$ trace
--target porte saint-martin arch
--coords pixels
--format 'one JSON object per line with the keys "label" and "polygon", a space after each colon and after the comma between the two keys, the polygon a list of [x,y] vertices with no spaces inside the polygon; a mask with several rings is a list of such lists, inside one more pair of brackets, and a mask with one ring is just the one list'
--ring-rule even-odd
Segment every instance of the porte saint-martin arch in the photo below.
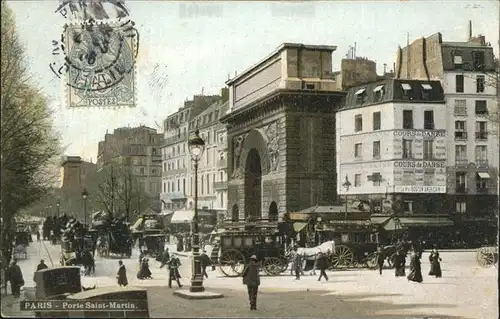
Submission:
{"label": "porte saint-martin arch", "polygon": [[228,143],[228,203],[229,217],[234,220],[247,218],[251,216],[257,218],[281,220],[284,213],[307,208],[316,205],[332,205],[336,199],[335,112],[339,107],[344,94],[338,91],[332,76],[332,53],[337,48],[333,46],[319,46],[285,43],[269,56],[243,73],[228,81],[230,112],[220,120],[227,125]]}

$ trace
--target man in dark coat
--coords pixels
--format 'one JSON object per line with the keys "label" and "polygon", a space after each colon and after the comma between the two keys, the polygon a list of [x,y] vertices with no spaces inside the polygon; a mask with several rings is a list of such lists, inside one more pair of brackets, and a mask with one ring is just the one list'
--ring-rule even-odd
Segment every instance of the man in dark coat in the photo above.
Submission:
{"label": "man in dark coat", "polygon": [[385,259],[385,253],[382,247],[379,246],[377,249],[377,263],[379,271],[379,274],[382,275],[382,272]]}
{"label": "man in dark coat", "polygon": [[325,271],[328,267],[328,260],[325,254],[324,254],[320,252],[317,261],[317,266],[320,271],[320,275],[318,279],[319,282],[323,276],[328,282],[328,277]]}
{"label": "man in dark coat", "polygon": [[180,282],[180,276],[178,268],[179,268],[181,264],[179,259],[178,258],[175,253],[174,253],[168,263],[169,271],[169,280],[168,284],[169,288],[172,288],[172,280],[175,280],[180,288],[182,288],[182,284]]}
{"label": "man in dark coat", "polygon": [[39,231],[37,230],[36,232],[37,242],[40,242],[40,238],[41,236]]}
{"label": "man in dark coat", "polygon": [[117,275],[118,285],[120,286],[124,286],[124,287],[128,285],[128,281],[127,278],[125,265],[123,263],[121,259],[118,263],[119,265],[119,269]]}
{"label": "man in dark coat", "polygon": [[10,281],[12,294],[15,298],[19,298],[20,296],[20,290],[21,286],[24,286],[24,281],[21,269],[20,268],[17,264],[17,261],[14,259],[11,263],[10,267],[7,269],[6,278],[7,281]]}
{"label": "man in dark coat", "polygon": [[256,306],[257,302],[258,287],[260,286],[259,264],[255,255],[251,255],[250,262],[245,269],[243,273],[243,285],[247,285],[247,289],[250,302],[250,310],[257,310]]}
{"label": "man in dark coat", "polygon": [[207,255],[205,250],[203,250],[203,251],[199,258],[200,258],[202,273],[202,278],[204,275],[207,279],[208,278],[207,271],[206,273],[206,268],[211,265],[211,260],[209,256]]}
{"label": "man in dark coat", "polygon": [[395,275],[396,277],[405,276],[405,272],[406,256],[405,252],[401,249],[394,254],[392,259],[394,262],[395,271]]}
{"label": "man in dark coat", "polygon": [[48,267],[44,262],[43,258],[38,265],[36,271],[41,271],[39,270],[47,269]]}
{"label": "man in dark coat", "polygon": [[298,253],[298,249],[296,246],[294,250],[293,261],[293,270],[295,273],[296,280],[300,280],[300,277],[302,273],[303,255]]}

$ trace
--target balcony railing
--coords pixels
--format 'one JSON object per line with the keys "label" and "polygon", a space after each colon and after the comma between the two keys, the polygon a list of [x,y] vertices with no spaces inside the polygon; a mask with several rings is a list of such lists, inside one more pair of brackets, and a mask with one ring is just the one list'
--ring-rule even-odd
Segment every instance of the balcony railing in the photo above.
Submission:
{"label": "balcony railing", "polygon": [[478,194],[487,194],[489,193],[489,189],[487,188],[477,188],[476,190]]}
{"label": "balcony railing", "polygon": [[454,108],[454,115],[457,116],[467,116],[467,107],[463,106],[463,107],[458,106]]}
{"label": "balcony railing", "polygon": [[482,159],[476,159],[476,166],[479,168],[487,168],[489,167],[488,162],[488,160]]}
{"label": "balcony railing", "polygon": [[487,136],[488,134],[486,133],[489,133],[485,131],[481,131],[479,132],[475,132],[475,136],[476,140],[487,140]]}
{"label": "balcony railing", "polygon": [[457,184],[456,187],[456,193],[467,193],[467,189],[465,184]]}
{"label": "balcony railing", "polygon": [[455,140],[467,140],[467,132],[463,131],[455,131]]}
{"label": "balcony railing", "polygon": [[460,168],[462,168],[467,167],[468,163],[468,160],[466,159],[456,159],[455,162],[455,167]]}
{"label": "balcony railing", "polygon": [[213,185],[214,189],[217,190],[227,190],[228,188],[227,181],[222,181],[218,182],[214,182]]}

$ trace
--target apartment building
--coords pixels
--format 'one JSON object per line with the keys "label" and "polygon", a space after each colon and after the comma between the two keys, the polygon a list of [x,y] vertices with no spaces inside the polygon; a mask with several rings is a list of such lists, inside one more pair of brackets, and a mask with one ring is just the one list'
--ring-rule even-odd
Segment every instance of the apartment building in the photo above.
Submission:
{"label": "apartment building", "polygon": [[441,207],[446,189],[446,111],[442,87],[439,81],[402,81],[390,79],[371,83],[348,90],[344,107],[337,113],[337,152],[338,156],[337,169],[339,176],[337,187],[342,198],[351,198],[351,202],[366,201],[371,204],[376,212],[389,214],[397,212],[405,214],[441,214]]}
{"label": "apartment building", "polygon": [[[225,211],[227,208],[227,136],[225,126],[218,120],[228,112],[228,103],[226,98],[211,105],[190,123],[190,132],[192,135],[197,128],[200,132],[200,136],[205,142],[206,148],[199,163],[198,180],[198,194],[199,206],[203,208],[221,210]],[[191,193],[194,193],[194,172],[190,177]]]}
{"label": "apartment building", "polygon": [[120,163],[131,168],[132,174],[143,185],[145,193],[151,197],[157,197],[161,189],[161,157],[160,148],[163,144],[163,135],[155,129],[143,126],[137,127],[124,127],[115,129],[112,134],[106,133],[104,140],[99,142],[98,149],[97,170],[100,171],[109,163]]}
{"label": "apartment building", "polygon": [[[221,95],[197,95],[191,100],[185,102],[183,107],[173,114],[169,115],[164,122],[164,132],[165,142],[162,148],[162,191],[160,195],[164,210],[176,210],[192,208],[194,203],[194,177],[193,164],[189,152],[188,141],[197,127],[200,131],[202,136],[207,144],[207,148],[200,162],[199,177],[202,173],[201,170],[209,169],[204,174],[210,174],[209,182],[203,174],[203,181],[199,178],[199,208],[206,207],[212,208],[217,207],[216,203],[221,203],[215,199],[224,195],[208,193],[206,188],[213,190],[213,173],[220,174],[216,169],[216,164],[210,162],[210,170],[206,163],[206,153],[214,154],[212,143],[213,136],[220,128],[217,123],[216,113],[221,112],[217,107],[225,97],[227,101],[227,90],[222,89]],[[211,198],[200,198],[207,195]]]}
{"label": "apartment building", "polygon": [[470,27],[467,41],[457,42],[445,42],[440,33],[416,40],[407,47],[398,50],[397,78],[426,79],[434,79],[442,82],[446,100],[447,145],[449,145],[447,155],[448,193],[450,202],[448,209],[455,214],[456,220],[463,225],[462,233],[477,233],[477,227],[488,228],[488,224],[496,222],[490,220],[498,210],[497,197],[498,169],[499,165],[498,130],[498,123],[491,120],[491,114],[498,112],[498,104],[496,86],[496,66],[492,47],[481,34],[474,38]]}

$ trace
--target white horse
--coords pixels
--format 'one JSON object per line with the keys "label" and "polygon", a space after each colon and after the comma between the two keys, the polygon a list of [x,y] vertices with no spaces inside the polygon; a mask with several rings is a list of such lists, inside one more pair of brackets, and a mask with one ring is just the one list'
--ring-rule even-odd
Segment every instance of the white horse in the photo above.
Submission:
{"label": "white horse", "polygon": [[304,258],[302,268],[304,268],[307,261],[314,261],[313,269],[310,274],[315,275],[316,266],[316,262],[320,252],[321,253],[329,255],[335,251],[335,241],[326,241],[318,246],[306,248],[300,247],[297,250],[297,254],[301,254]]}

